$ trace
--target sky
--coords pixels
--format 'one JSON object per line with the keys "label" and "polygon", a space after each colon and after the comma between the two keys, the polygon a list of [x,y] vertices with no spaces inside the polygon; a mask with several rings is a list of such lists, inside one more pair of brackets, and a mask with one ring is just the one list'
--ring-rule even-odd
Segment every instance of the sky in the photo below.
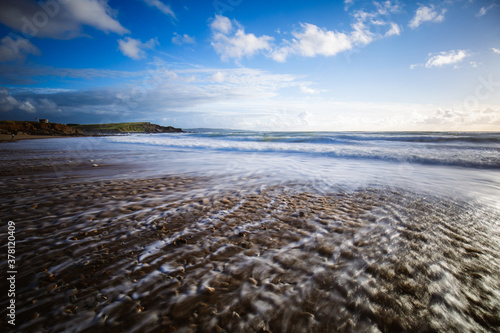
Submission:
{"label": "sky", "polygon": [[487,0],[407,1],[372,1],[350,0],[341,1],[181,0],[1,0],[0,5],[0,120],[33,120],[46,117],[52,122],[89,124],[96,123],[142,121],[184,128],[224,128],[269,131],[500,131],[500,1]]}

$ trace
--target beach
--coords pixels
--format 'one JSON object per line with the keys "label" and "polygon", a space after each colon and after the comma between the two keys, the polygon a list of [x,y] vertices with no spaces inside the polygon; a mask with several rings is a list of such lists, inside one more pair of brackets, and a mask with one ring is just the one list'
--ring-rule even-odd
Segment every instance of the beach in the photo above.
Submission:
{"label": "beach", "polygon": [[[274,133],[199,131],[194,133],[53,139],[3,143],[0,171],[2,240],[7,239],[7,222],[15,222],[16,252],[16,326],[7,326],[8,317],[2,314],[2,323],[13,331],[82,332],[364,332],[496,332],[500,326],[500,208],[496,200],[500,192],[499,134],[404,134]],[[7,254],[7,244],[3,241],[0,251]],[[2,298],[1,305],[5,310],[8,301]]]}
{"label": "beach", "polygon": [[13,135],[4,134],[0,134],[0,143],[13,142],[13,141],[22,140],[42,139],[52,138],[56,138],[60,136],[35,135],[17,135],[13,137],[11,136]]}

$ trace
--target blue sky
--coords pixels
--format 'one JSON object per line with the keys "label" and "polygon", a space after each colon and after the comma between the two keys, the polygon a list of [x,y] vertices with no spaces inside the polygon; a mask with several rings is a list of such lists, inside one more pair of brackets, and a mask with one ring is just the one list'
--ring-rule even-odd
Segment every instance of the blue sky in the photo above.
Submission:
{"label": "blue sky", "polygon": [[462,0],[408,2],[396,1],[289,1],[231,0],[200,1],[188,0],[50,0],[46,1],[2,0],[0,6],[0,119],[33,120],[37,117],[64,123],[88,123],[146,121],[185,128],[207,127],[260,130],[361,130],[500,131],[500,1]]}

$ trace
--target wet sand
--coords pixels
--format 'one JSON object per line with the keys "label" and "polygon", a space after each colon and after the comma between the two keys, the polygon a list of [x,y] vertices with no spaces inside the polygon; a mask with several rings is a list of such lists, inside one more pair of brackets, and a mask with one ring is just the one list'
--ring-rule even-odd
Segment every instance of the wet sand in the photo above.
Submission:
{"label": "wet sand", "polygon": [[[151,178],[122,179],[48,178],[39,176],[64,160],[47,160],[34,170],[26,164],[5,163],[0,171],[5,176],[0,186],[2,197],[0,204],[2,239],[6,239],[6,221],[16,222],[16,260],[19,265],[16,284],[16,330],[20,332],[360,332],[496,332],[500,326],[500,244],[491,241],[499,238],[499,230],[492,228],[499,217],[487,211],[473,210],[466,204],[395,189],[366,188],[344,193],[315,193],[305,184],[271,184],[246,188],[226,186],[223,190],[216,190],[219,179],[179,175]],[[2,242],[1,253],[7,253],[6,243]],[[9,327],[2,311],[2,325]],[[2,298],[0,305],[4,310],[7,302]]]}
{"label": "wet sand", "polygon": [[11,135],[5,134],[0,134],[0,143],[13,142],[20,140],[42,139],[53,138],[64,138],[64,136],[58,136],[38,135],[16,135],[13,139]]}

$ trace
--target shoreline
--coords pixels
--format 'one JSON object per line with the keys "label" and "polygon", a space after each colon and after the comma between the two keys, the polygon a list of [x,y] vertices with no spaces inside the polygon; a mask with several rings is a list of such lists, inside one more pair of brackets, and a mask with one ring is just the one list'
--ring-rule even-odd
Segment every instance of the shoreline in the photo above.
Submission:
{"label": "shoreline", "polygon": [[86,135],[71,136],[57,135],[16,135],[13,139],[11,135],[7,134],[0,134],[0,143],[4,143],[15,142],[25,140],[44,139],[61,138],[82,137],[86,137]]}

